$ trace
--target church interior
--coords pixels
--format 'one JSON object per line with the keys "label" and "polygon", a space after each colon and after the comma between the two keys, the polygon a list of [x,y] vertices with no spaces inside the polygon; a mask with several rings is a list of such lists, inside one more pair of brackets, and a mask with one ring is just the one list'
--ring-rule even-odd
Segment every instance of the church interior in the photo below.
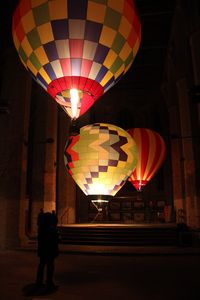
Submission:
{"label": "church interior", "polygon": [[[80,117],[73,122],[65,111],[30,75],[20,60],[13,41],[12,30],[12,19],[18,0],[8,0],[3,11],[1,31],[0,56],[1,69],[0,74],[0,249],[27,245],[37,235],[37,217],[40,210],[57,212],[59,227],[113,226],[130,228],[144,226],[153,226],[161,228],[183,224],[192,229],[200,229],[200,145],[199,141],[200,101],[200,4],[198,0],[172,1],[134,0],[141,25],[141,42],[135,58],[129,70]],[[95,202],[92,195],[85,195],[67,171],[64,160],[64,150],[71,135],[75,134],[87,124],[112,124],[127,131],[133,128],[144,128],[157,132],[165,142],[166,155],[159,169],[145,186],[139,192],[128,179],[113,198],[105,197],[105,202]],[[110,1],[90,1],[98,4]]]}

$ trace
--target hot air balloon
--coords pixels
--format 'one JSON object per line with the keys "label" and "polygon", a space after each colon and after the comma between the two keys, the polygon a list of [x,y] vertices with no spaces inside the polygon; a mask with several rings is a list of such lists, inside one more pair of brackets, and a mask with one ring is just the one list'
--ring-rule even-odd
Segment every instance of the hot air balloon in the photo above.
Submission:
{"label": "hot air balloon", "polygon": [[114,125],[102,123],[95,123],[95,124],[83,126],[80,130],[80,134],[75,136],[71,136],[65,147],[64,155],[65,165],[68,171],[85,195],[103,195],[114,196],[124,184],[132,172],[136,165],[137,159],[137,147],[135,142],[126,131]]}
{"label": "hot air balloon", "polygon": [[20,58],[25,67],[36,81],[57,101],[72,119],[76,119],[87,111],[93,104],[100,97],[117,82],[130,67],[133,62],[139,47],[141,39],[141,28],[139,19],[134,4],[132,0],[122,0],[118,1],[110,0],[103,1],[89,0],[20,0],[13,16],[12,30],[14,43]]}
{"label": "hot air balloon", "polygon": [[144,128],[135,128],[127,130],[127,131],[132,137],[135,141],[137,145],[138,149],[138,160],[136,168],[133,170],[132,174],[129,178],[129,180],[138,191],[141,191],[144,186],[148,183],[158,170],[162,164],[165,158],[166,154],[166,150],[165,143],[162,137],[156,132],[152,130]]}

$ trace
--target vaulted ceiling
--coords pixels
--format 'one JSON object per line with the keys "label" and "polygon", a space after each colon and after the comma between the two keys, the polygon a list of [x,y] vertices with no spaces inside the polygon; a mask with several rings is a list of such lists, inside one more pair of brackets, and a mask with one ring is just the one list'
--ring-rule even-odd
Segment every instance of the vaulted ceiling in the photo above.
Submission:
{"label": "vaulted ceiling", "polygon": [[147,0],[136,0],[136,6],[137,6],[141,22],[142,32],[142,36],[141,45],[135,60],[131,68],[126,74],[124,79],[122,79],[120,87],[127,89],[131,88],[131,93],[136,97],[138,96],[141,102],[141,98],[145,99],[147,94],[150,92],[157,91],[160,87],[163,76],[163,72],[168,45],[171,29],[173,17],[176,1],[172,0],[165,1],[153,0],[155,1]]}

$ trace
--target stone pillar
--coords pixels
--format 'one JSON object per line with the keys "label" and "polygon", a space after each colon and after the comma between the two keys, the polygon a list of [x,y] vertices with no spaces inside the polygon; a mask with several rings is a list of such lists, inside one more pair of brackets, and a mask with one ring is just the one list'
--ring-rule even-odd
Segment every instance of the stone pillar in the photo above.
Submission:
{"label": "stone pillar", "polygon": [[20,194],[20,207],[19,212],[20,216],[19,225],[19,232],[20,244],[21,246],[25,246],[27,245],[29,240],[28,217],[29,203],[29,199],[26,194],[27,178],[26,173],[27,175],[27,165],[28,157],[26,141],[28,141],[28,130],[30,107],[31,91],[32,81],[31,77],[27,74],[26,79],[26,83],[24,91],[25,91],[24,115],[24,116],[23,120],[22,118],[23,124],[23,138],[22,145],[21,166],[21,172],[20,176],[21,180],[20,185],[21,183]]}
{"label": "stone pillar", "polygon": [[44,186],[44,211],[48,211],[51,212],[52,210],[56,210],[56,171],[57,149],[57,103],[52,99],[48,99],[47,103],[46,128],[46,136],[45,153]]}
{"label": "stone pillar", "polygon": [[3,114],[0,115],[0,188],[0,248],[10,248],[19,246],[19,236],[21,240],[25,234],[25,211],[26,207],[25,182],[26,162],[23,144],[25,132],[24,131],[26,119],[24,120],[26,113],[26,107],[28,104],[30,93],[30,79],[27,75],[27,73],[21,64],[14,49],[8,47],[4,54],[1,72],[3,72],[1,84],[1,92],[0,99],[7,107],[7,111]]}
{"label": "stone pillar", "polygon": [[29,184],[29,215],[31,219],[31,234],[36,236],[37,230],[37,217],[42,207],[45,212],[51,212],[52,210],[56,210],[56,169],[57,147],[57,103],[34,81],[32,95],[31,122],[29,127],[33,127],[33,131],[29,140],[30,148],[29,163],[31,166]]}
{"label": "stone pillar", "polygon": [[58,144],[57,167],[57,192],[58,214],[59,225],[65,225],[71,223],[76,223],[76,185],[72,177],[68,174],[64,164],[64,148],[68,138],[69,138],[70,132],[71,121],[68,115],[61,109],[59,109],[58,118]]}
{"label": "stone pillar", "polygon": [[[200,49],[200,29],[192,34],[190,40],[190,44],[192,59],[193,72],[194,84],[198,86],[200,86],[200,59],[199,55]],[[200,183],[199,185],[200,177],[200,171],[198,167],[196,169],[196,191],[197,203],[198,207],[197,208],[196,217],[198,220],[198,227],[200,227]],[[199,135],[200,114],[200,103],[199,99],[197,100],[195,104],[195,109],[197,112],[197,119],[196,121],[197,123],[195,127],[198,129],[196,130],[198,137]],[[196,166],[199,165],[199,161],[200,161],[199,157],[200,149],[200,145],[199,140],[195,143],[195,147],[196,159]]]}
{"label": "stone pillar", "polygon": [[171,153],[172,171],[173,193],[174,202],[174,206],[176,214],[176,222],[179,222],[178,217],[178,211],[186,209],[184,200],[185,196],[184,188],[183,167],[182,163],[183,161],[182,149],[181,140],[176,138],[176,137],[179,132],[179,128],[178,123],[179,123],[178,112],[177,106],[172,106],[169,110],[170,129],[171,137],[175,137],[175,138],[171,138]]}
{"label": "stone pillar", "polygon": [[185,203],[187,224],[192,227],[196,227],[200,225],[198,223],[199,221],[197,217],[198,207],[195,186],[195,165],[193,149],[193,143],[194,141],[192,137],[191,124],[191,116],[189,102],[187,80],[183,78],[177,81],[177,88],[179,104],[180,124],[180,130],[181,134],[180,138],[182,146],[182,154],[183,152],[182,162],[184,178],[185,196],[185,200],[184,198]]}

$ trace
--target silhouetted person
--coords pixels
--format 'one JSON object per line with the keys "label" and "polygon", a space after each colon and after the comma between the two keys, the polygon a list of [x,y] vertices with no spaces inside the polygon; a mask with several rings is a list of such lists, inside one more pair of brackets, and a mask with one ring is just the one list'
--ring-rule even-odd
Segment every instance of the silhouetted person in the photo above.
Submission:
{"label": "silhouetted person", "polygon": [[44,276],[45,268],[46,266],[46,283],[48,288],[55,288],[54,281],[53,283],[54,269],[54,261],[56,257],[57,257],[59,253],[58,246],[58,235],[57,228],[55,224],[54,216],[50,213],[48,212],[43,214],[43,218],[41,223],[39,223],[38,230],[38,256],[40,257],[40,261],[38,266],[36,282],[37,286],[39,287],[43,285]]}
{"label": "silhouetted person", "polygon": [[40,226],[42,224],[44,216],[44,212],[43,208],[41,208],[39,213],[38,216],[37,221],[37,225]]}
{"label": "silhouetted person", "polygon": [[52,210],[52,213],[53,221],[55,225],[56,227],[58,223],[58,220],[55,210]]}

